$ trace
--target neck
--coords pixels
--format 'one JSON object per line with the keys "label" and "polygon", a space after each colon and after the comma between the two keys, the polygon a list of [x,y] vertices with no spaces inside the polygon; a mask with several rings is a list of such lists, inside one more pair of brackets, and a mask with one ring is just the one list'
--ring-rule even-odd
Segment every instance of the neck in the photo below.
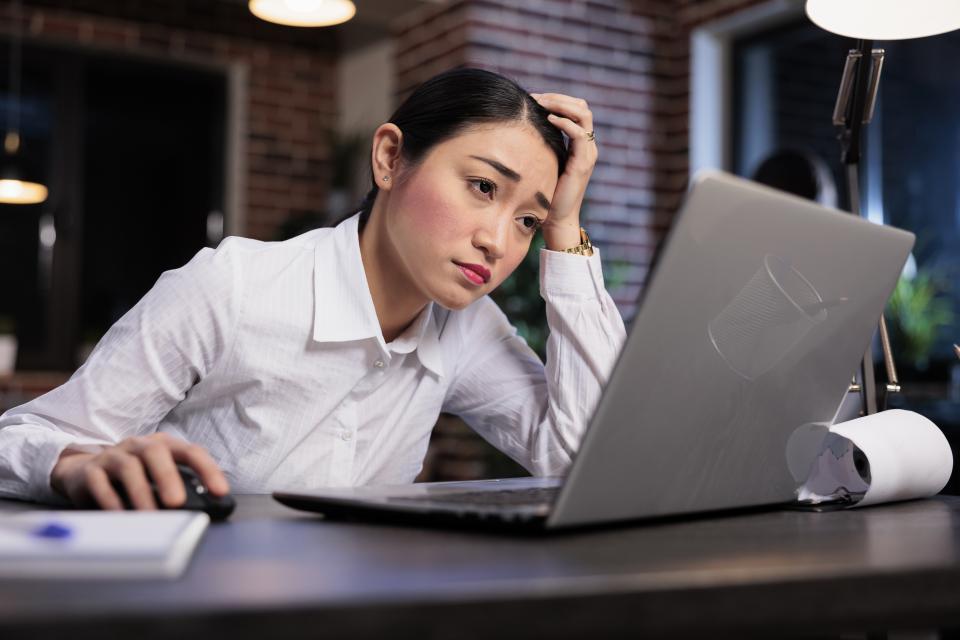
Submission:
{"label": "neck", "polygon": [[377,198],[370,216],[360,235],[360,251],[366,278],[384,340],[389,343],[403,333],[417,317],[429,302],[414,286],[404,264],[387,234],[386,221],[388,194],[381,193]]}

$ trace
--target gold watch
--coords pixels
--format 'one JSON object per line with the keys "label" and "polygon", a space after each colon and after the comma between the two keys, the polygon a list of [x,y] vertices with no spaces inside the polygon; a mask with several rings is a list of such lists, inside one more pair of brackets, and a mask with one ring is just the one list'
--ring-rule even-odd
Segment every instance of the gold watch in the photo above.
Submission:
{"label": "gold watch", "polygon": [[563,251],[568,253],[572,253],[585,256],[593,256],[593,246],[584,228],[580,227],[580,237],[581,243],[577,246],[565,249]]}

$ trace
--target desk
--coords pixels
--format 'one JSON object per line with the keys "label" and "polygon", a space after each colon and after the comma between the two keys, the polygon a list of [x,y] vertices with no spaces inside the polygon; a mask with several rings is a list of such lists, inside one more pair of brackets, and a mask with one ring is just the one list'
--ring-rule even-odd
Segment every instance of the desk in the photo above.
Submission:
{"label": "desk", "polygon": [[[840,512],[772,511],[535,537],[327,522],[272,502],[268,496],[238,496],[238,508],[230,522],[211,526],[183,579],[172,582],[0,582],[0,638],[187,638],[414,637],[499,638],[521,636],[550,638],[653,635],[686,636],[763,636],[855,630],[935,628],[960,625],[960,497],[947,497]],[[0,511],[32,508],[22,503],[0,500]]]}

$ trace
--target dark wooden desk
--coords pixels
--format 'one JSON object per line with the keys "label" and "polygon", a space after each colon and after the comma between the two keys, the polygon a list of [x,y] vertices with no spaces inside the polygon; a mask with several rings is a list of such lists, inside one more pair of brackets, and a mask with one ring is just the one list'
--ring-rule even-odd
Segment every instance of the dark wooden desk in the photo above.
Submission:
{"label": "dark wooden desk", "polygon": [[[456,638],[657,636],[757,636],[952,627],[960,625],[960,498],[949,497],[841,512],[819,513],[775,511],[540,537],[527,537],[327,522],[273,503],[268,496],[241,496],[232,521],[210,528],[185,576],[180,581],[48,582],[0,581],[0,638],[188,638],[401,637]],[[0,500],[0,510],[31,508],[21,503]]]}

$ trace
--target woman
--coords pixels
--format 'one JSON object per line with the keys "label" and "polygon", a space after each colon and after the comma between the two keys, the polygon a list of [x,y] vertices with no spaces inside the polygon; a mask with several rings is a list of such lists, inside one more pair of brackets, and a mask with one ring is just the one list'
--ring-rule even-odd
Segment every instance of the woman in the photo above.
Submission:
{"label": "woman", "polygon": [[[481,435],[536,474],[560,474],[567,468],[624,337],[623,323],[603,285],[599,257],[581,235],[579,209],[597,156],[591,113],[584,101],[558,94],[528,94],[510,80],[486,71],[463,69],[439,75],[418,88],[374,134],[371,157],[373,185],[359,212],[332,229],[318,229],[278,244],[229,237],[215,250],[203,249],[185,267],[164,273],[148,294],[109,330],[83,367],[64,385],[0,417],[0,495],[122,509],[114,484],[122,485],[135,509],[156,508],[146,475],[152,476],[165,506],[181,505],[186,495],[174,463],[192,465],[213,494],[261,492],[290,488],[411,482],[419,471],[437,414],[444,410],[461,416]],[[517,268],[538,228],[544,235],[540,280],[551,331],[546,369],[486,295]]]}

